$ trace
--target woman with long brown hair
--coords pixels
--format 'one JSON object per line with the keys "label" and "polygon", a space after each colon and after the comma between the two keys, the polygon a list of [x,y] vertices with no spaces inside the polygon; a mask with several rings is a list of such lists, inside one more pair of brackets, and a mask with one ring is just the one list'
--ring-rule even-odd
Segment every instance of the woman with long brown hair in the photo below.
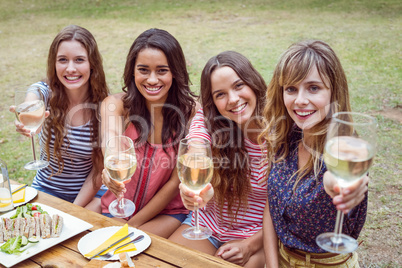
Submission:
{"label": "woman with long brown hair", "polygon": [[266,85],[263,78],[252,65],[246,57],[234,51],[225,51],[211,58],[206,64],[201,75],[201,91],[202,109],[198,111],[191,124],[189,138],[201,137],[211,141],[214,170],[212,181],[197,197],[181,183],[180,188],[183,202],[188,209],[193,209],[194,203],[198,202],[200,207],[207,206],[199,210],[199,225],[208,228],[212,231],[212,236],[205,240],[187,240],[181,234],[183,230],[195,224],[194,215],[190,215],[180,228],[168,239],[219,257],[231,262],[247,267],[265,267],[263,247],[262,222],[264,209],[267,197],[266,186],[266,170],[267,166],[264,145],[259,146],[257,139],[263,128],[263,123],[260,116],[265,104]]}
{"label": "woman with long brown hair", "polygon": [[[38,171],[32,183],[32,187],[74,203],[81,206],[87,206],[92,210],[97,206],[89,205],[101,186],[101,173],[103,166],[103,159],[99,141],[99,105],[109,92],[103,68],[101,55],[94,37],[87,29],[74,25],[69,25],[60,31],[54,39],[49,49],[47,68],[47,78],[45,82],[39,82],[33,85],[39,87],[45,99],[45,104],[50,112],[40,132],[41,158],[49,161],[49,166]],[[29,137],[29,131],[20,123],[16,122],[17,131]]]}
{"label": "woman with long brown hair", "polygon": [[186,217],[188,213],[180,198],[178,188],[179,180],[176,168],[176,160],[179,141],[187,134],[189,123],[196,110],[196,103],[194,96],[189,87],[190,81],[182,48],[176,38],[165,30],[152,28],[143,32],[135,39],[128,53],[123,77],[124,83],[123,92],[109,96],[102,104],[101,116],[102,120],[102,133],[104,142],[114,136],[123,134],[133,140],[137,159],[137,169],[129,182],[120,183],[110,179],[106,171],[103,172],[103,180],[109,189],[101,199],[102,213],[107,216],[111,216],[108,208],[111,202],[122,195],[126,198],[132,200],[136,207],[133,215],[125,219],[130,225],[156,234],[163,237],[168,237],[181,223]]}
{"label": "woman with long brown hair", "polygon": [[368,177],[364,177],[356,184],[346,188],[341,195],[333,177],[327,170],[322,158],[328,126],[334,113],[342,111],[351,111],[348,87],[346,76],[339,60],[332,48],[323,41],[309,40],[294,44],[284,52],[276,67],[266,95],[267,104],[263,114],[267,121],[267,125],[261,136],[266,143],[268,156],[270,161],[268,183],[268,196],[269,204],[266,208],[264,219],[264,230],[271,230],[273,224],[279,243],[279,256],[277,241],[264,234],[264,243],[266,259],[278,256],[280,268],[292,265],[296,267],[358,267],[357,254],[339,254],[327,253],[316,244],[316,237],[321,233],[333,231],[335,224],[337,209],[345,212],[345,220],[342,229],[344,233],[357,238],[364,224],[367,210],[367,191]]}

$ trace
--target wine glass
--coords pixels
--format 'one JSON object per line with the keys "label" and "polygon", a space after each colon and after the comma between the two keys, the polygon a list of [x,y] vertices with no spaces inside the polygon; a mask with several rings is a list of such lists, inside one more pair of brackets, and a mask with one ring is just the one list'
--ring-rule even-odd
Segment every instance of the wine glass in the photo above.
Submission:
{"label": "wine glass", "polygon": [[[129,137],[125,136],[114,136],[107,141],[105,150],[104,165],[110,178],[120,182],[124,182],[130,179],[134,173],[137,167],[137,163],[133,141]],[[115,200],[109,204],[109,212],[115,217],[121,218],[125,218],[130,216],[134,213],[135,209],[135,204],[131,200],[124,198],[119,199],[121,200]]]}
{"label": "wine glass", "polygon": [[[212,158],[211,145],[209,141],[202,138],[190,138],[188,139],[182,139],[179,146],[177,166],[178,175],[182,183],[198,195],[203,188],[211,181],[213,173],[213,163]],[[195,219],[195,227],[191,227],[184,230],[182,234],[185,238],[193,240],[199,240],[208,238],[212,234],[211,230],[199,226],[198,213],[198,203],[194,203],[195,211],[194,209]]]}
{"label": "wine glass", "polygon": [[[351,185],[361,178],[366,175],[372,163],[376,150],[376,137],[377,121],[372,117],[364,114],[352,112],[340,112],[333,115],[327,134],[324,152],[324,160],[328,169],[335,177],[341,189]],[[320,234],[316,239],[317,244],[324,250],[334,253],[350,253],[357,249],[358,245],[357,241],[353,238],[342,233],[342,228],[344,213],[338,210],[337,215],[336,224],[334,232]]]}
{"label": "wine glass", "polygon": [[24,125],[26,129],[30,130],[33,156],[33,161],[26,163],[24,167],[29,170],[36,170],[41,169],[47,167],[49,163],[46,160],[36,159],[36,156],[34,140],[34,136],[39,127],[42,125],[45,119],[45,106],[43,96],[40,91],[40,88],[36,86],[30,86],[27,91],[15,91],[15,110],[16,116],[18,121]]}

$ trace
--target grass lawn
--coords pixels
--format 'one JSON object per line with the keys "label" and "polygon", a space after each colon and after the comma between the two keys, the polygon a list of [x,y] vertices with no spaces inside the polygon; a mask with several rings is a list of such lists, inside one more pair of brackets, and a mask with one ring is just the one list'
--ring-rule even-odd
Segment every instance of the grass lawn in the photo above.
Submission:
{"label": "grass lawn", "polygon": [[268,82],[281,53],[292,43],[305,39],[320,39],[329,43],[338,54],[348,77],[353,110],[375,115],[379,121],[379,150],[370,174],[368,219],[359,240],[365,240],[359,250],[361,267],[402,267],[402,220],[401,199],[402,193],[400,164],[402,160],[401,136],[402,110],[401,98],[402,64],[402,3],[398,0],[323,1],[315,0],[246,0],[159,1],[153,0],[74,0],[70,1],[50,0],[2,0],[0,4],[0,135],[0,156],[8,165],[10,178],[31,184],[35,172],[23,170],[23,165],[31,159],[30,140],[17,134],[13,122],[16,117],[7,110],[14,101],[14,89],[24,89],[30,84],[40,80],[46,75],[46,63],[49,46],[56,34],[66,25],[75,24],[85,27],[95,35],[104,60],[104,65],[108,83],[113,93],[120,92],[125,59],[129,48],[135,38],[146,29],[157,27],[167,30],[177,38],[184,50],[192,82],[197,85],[203,66],[209,58],[224,50],[235,50],[247,56]]}

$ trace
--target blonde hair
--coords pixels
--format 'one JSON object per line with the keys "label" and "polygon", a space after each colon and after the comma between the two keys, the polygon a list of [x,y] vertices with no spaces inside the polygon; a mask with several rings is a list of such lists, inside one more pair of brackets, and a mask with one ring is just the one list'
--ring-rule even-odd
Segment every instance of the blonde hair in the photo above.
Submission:
{"label": "blonde hair", "polygon": [[[266,127],[260,136],[260,140],[265,139],[267,143],[268,156],[272,164],[282,161],[289,155],[290,146],[288,139],[290,133],[293,127],[294,122],[289,115],[285,106],[283,97],[284,85],[294,85],[299,83],[304,80],[314,66],[316,67],[323,82],[328,82],[325,86],[331,90],[330,108],[326,118],[313,127],[310,131],[313,133],[311,142],[308,149],[311,154],[306,164],[297,171],[293,176],[297,176],[295,184],[293,188],[295,190],[299,181],[313,170],[316,175],[321,170],[322,164],[320,157],[323,152],[327,130],[327,126],[333,114],[339,111],[351,111],[349,97],[347,80],[344,71],[338,58],[335,53],[329,45],[322,41],[316,40],[306,40],[292,45],[283,53],[275,69],[266,94],[266,100],[267,104],[264,109],[263,114],[267,122]],[[270,168],[267,173],[269,174]]]}

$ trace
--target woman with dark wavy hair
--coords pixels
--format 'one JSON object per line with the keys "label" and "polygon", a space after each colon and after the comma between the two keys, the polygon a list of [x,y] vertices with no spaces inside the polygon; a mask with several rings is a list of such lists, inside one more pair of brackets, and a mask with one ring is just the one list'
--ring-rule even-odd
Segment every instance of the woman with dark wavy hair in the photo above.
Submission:
{"label": "woman with dark wavy hair", "polygon": [[125,184],[110,180],[105,170],[103,174],[103,181],[110,189],[102,198],[102,212],[110,217],[108,206],[118,195],[130,199],[137,205],[133,216],[126,221],[131,225],[167,238],[181,223],[185,218],[188,212],[184,207],[179,195],[179,178],[175,167],[178,143],[186,134],[191,117],[195,114],[196,104],[194,97],[189,88],[190,81],[182,48],[176,39],[169,32],[159,29],[149,29],[137,37],[129,51],[124,72],[124,93],[120,93],[110,96],[103,102],[101,111],[103,140],[105,142],[111,137],[123,133],[134,141],[137,159],[137,169],[129,182]]}
{"label": "woman with dark wavy hair", "polygon": [[[39,87],[44,97],[46,105],[50,112],[40,133],[41,153],[41,158],[49,161],[49,166],[38,171],[32,183],[32,187],[74,203],[95,210],[95,203],[89,204],[101,186],[101,172],[103,168],[103,157],[98,140],[99,132],[99,112],[98,105],[109,94],[102,63],[102,58],[93,35],[87,29],[74,25],[70,25],[61,30],[54,39],[49,49],[46,82],[39,82],[32,85]],[[20,123],[16,122],[17,131],[29,137],[29,131]]]}
{"label": "woman with dark wavy hair", "polygon": [[263,78],[252,65],[246,57],[234,51],[227,51],[214,56],[208,61],[201,74],[201,91],[202,107],[192,121],[188,137],[201,137],[211,141],[214,164],[214,173],[211,183],[201,191],[199,197],[180,183],[181,194],[183,202],[188,209],[193,209],[195,201],[199,203],[200,207],[207,206],[199,210],[199,220],[200,226],[208,228],[212,231],[212,236],[207,240],[199,240],[191,241],[184,238],[181,234],[183,230],[195,224],[194,215],[189,214],[188,218],[183,224],[169,239],[174,241],[219,257],[231,262],[247,267],[264,267],[265,262],[264,258],[262,229],[263,215],[267,197],[266,168],[267,170],[265,147],[258,144],[257,139],[263,128],[263,123],[260,116],[265,104],[266,85]]}

